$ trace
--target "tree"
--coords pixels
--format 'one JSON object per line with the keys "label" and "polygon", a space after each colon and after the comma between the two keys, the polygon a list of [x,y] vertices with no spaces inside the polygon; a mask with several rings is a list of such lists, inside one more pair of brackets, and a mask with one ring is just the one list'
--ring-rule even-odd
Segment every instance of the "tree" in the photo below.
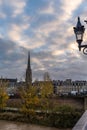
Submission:
{"label": "tree", "polygon": [[51,81],[37,81],[35,86],[35,83],[34,86],[24,87],[23,87],[21,92],[22,104],[23,104],[22,107],[21,111],[27,114],[25,115],[28,115],[32,117],[33,117],[33,116],[36,112],[36,110],[47,110],[49,109],[49,105],[50,101],[49,100],[53,93],[53,86]]}
{"label": "tree", "polygon": [[32,115],[34,115],[36,110],[39,109],[39,99],[37,93],[37,89],[35,87],[31,86],[30,86],[26,88],[24,88],[22,89],[21,94],[23,104],[22,107],[22,112],[26,113],[26,115],[30,115],[28,116],[32,117]]}
{"label": "tree", "polygon": [[41,91],[40,91],[42,99],[43,98],[47,98],[51,96],[52,96],[53,92],[53,86],[51,81],[44,81],[44,83],[43,81],[40,87],[41,87]]}
{"label": "tree", "polygon": [[0,109],[3,109],[6,105],[6,103],[8,99],[8,95],[6,91],[7,90],[8,82],[6,82],[0,81]]}
{"label": "tree", "polygon": [[41,108],[47,110],[49,109],[50,103],[50,99],[53,95],[53,86],[51,81],[43,81],[39,83],[39,87],[40,91],[39,89],[40,97],[40,103],[41,101],[40,105],[41,103]]}

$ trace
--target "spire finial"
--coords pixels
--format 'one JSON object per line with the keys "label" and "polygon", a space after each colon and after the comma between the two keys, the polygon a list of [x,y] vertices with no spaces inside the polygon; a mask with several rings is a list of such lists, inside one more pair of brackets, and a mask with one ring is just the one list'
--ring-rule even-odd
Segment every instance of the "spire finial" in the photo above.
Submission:
{"label": "spire finial", "polygon": [[80,21],[80,17],[78,15],[78,21]]}
{"label": "spire finial", "polygon": [[77,28],[82,26],[80,21],[80,17],[78,16]]}
{"label": "spire finial", "polygon": [[30,51],[28,51],[28,66],[26,67],[30,68]]}

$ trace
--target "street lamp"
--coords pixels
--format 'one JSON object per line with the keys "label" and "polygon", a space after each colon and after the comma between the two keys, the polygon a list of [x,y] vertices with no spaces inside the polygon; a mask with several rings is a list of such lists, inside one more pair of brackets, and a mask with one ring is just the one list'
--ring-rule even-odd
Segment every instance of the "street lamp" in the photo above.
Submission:
{"label": "street lamp", "polygon": [[[87,55],[87,45],[82,45],[83,37],[83,36],[85,29],[83,25],[82,25],[80,21],[80,17],[78,17],[78,19],[76,27],[73,27],[75,35],[76,35],[76,41],[78,44],[79,51],[81,51],[81,48],[83,48],[83,53]],[[85,22],[87,22],[86,20]]]}

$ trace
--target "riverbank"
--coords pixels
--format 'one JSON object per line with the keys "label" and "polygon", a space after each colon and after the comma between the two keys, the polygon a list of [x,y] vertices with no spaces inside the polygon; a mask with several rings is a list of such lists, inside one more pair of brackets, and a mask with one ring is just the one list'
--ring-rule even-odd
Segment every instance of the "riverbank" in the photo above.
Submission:
{"label": "riverbank", "polygon": [[6,121],[0,120],[0,130],[8,130],[6,129],[11,130],[72,130],[70,129],[60,129],[51,127],[47,127],[38,125],[29,124],[17,122],[11,121]]}
{"label": "riverbank", "polygon": [[[6,112],[0,112],[0,120],[5,120],[19,122],[27,123],[31,124],[35,124],[49,127],[61,128],[61,130],[70,130],[75,124],[80,117],[81,115],[82,114],[78,112],[78,113],[55,113],[57,114],[53,113],[49,113],[51,114],[45,113],[41,113],[43,112],[37,113],[36,114],[32,116],[33,115],[27,115],[20,112],[8,112],[4,111]],[[70,129],[67,129],[68,128]]]}

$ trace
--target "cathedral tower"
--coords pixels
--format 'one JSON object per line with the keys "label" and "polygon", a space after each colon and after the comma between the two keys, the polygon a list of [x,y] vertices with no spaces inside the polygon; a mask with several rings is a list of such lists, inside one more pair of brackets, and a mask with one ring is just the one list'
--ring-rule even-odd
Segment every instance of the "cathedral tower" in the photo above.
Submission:
{"label": "cathedral tower", "polygon": [[26,79],[26,84],[28,87],[32,85],[32,73],[30,61],[30,52],[28,52],[28,60],[26,72],[26,77],[25,81]]}

